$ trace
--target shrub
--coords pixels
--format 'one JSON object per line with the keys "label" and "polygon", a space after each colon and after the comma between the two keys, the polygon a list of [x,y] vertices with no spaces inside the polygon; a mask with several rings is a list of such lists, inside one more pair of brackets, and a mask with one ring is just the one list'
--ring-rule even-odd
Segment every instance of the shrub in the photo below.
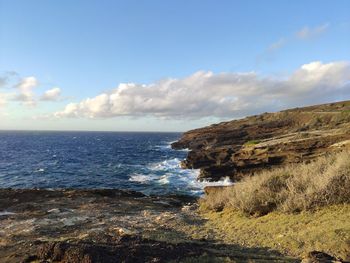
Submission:
{"label": "shrub", "polygon": [[217,210],[227,206],[250,215],[261,216],[275,210],[286,212],[298,212],[334,204],[350,203],[350,151],[345,151],[340,153],[324,156],[308,164],[296,164],[268,171],[264,171],[254,176],[244,178],[241,182],[237,182],[234,186],[230,187],[206,196],[201,202],[202,208]]}

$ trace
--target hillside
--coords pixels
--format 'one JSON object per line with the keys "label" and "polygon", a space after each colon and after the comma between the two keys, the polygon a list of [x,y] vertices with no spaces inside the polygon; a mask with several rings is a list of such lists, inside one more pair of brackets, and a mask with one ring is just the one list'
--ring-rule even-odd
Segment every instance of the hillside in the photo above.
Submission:
{"label": "hillside", "polygon": [[247,175],[263,169],[282,166],[295,163],[306,162],[331,152],[335,152],[350,146],[350,101],[341,102],[291,109],[275,113],[266,113],[237,120],[216,124],[184,133],[180,140],[172,144],[173,149],[183,149],[187,148],[190,150],[186,159],[182,163],[183,168],[191,168],[200,169],[200,179],[215,181],[228,176],[234,181],[238,180]]}

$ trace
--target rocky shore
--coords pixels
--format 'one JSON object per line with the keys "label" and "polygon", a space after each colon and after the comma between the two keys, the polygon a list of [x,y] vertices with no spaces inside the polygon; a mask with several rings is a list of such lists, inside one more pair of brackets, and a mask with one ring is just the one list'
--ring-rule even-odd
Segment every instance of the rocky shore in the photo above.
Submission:
{"label": "rocky shore", "polygon": [[[54,190],[34,189],[0,189],[0,262],[70,262],[74,263],[83,262],[275,262],[300,262],[304,256],[303,262],[345,262],[348,258],[350,230],[348,222],[350,208],[348,200],[324,206],[312,211],[290,214],[272,210],[257,217],[250,217],[228,207],[217,211],[205,210],[198,206],[197,198],[186,196],[147,196],[138,192],[113,189],[58,189]],[[319,157],[345,149],[350,147],[350,101],[294,109],[275,113],[268,113],[213,125],[207,127],[186,132],[179,141],[172,144],[173,149],[189,149],[188,157],[182,163],[183,168],[191,168],[200,169],[200,179],[216,181],[226,176],[235,181],[263,170],[300,163],[310,162]],[[223,198],[223,191],[232,190],[234,186],[228,187],[209,187],[204,190],[211,199]],[[335,250],[325,246],[321,239],[329,238],[333,247],[338,246]],[[349,177],[349,171],[344,171],[339,178]],[[322,251],[330,253],[333,257],[318,251],[318,247]],[[323,225],[322,229],[313,227]]]}
{"label": "rocky shore", "polygon": [[298,262],[295,259],[283,256],[276,252],[263,248],[249,248],[242,246],[224,243],[215,236],[214,232],[208,230],[203,227],[206,220],[197,213],[195,198],[183,196],[146,196],[138,192],[115,190],[44,190],[28,189],[24,190],[0,189],[0,262],[124,262],[249,262]]}
{"label": "rocky shore", "polygon": [[[186,132],[178,141],[172,144],[173,149],[189,149],[188,155],[181,165],[186,169],[200,169],[199,180],[216,181],[228,177],[234,182],[241,181],[231,186],[206,187],[204,198],[199,201],[203,216],[209,218],[207,228],[217,230],[217,236],[228,242],[270,247],[287,254],[306,258],[301,262],[348,262],[350,258],[350,231],[349,218],[350,205],[348,184],[350,173],[347,158],[350,146],[350,101],[333,103],[292,109],[274,113],[266,113],[237,120],[225,122]],[[311,250],[319,250],[330,254],[334,257],[315,251],[307,253]],[[309,199],[309,204],[297,209],[297,204],[306,204]],[[326,202],[319,202],[323,197]]]}
{"label": "rocky shore", "polygon": [[216,181],[223,177],[229,177],[234,181],[238,180],[247,175],[253,174],[257,171],[294,163],[307,162],[321,156],[350,146],[350,101],[299,108],[273,113],[266,113],[237,120],[216,124],[184,133],[181,139],[171,145],[175,149],[189,149],[188,157],[182,163],[183,168],[200,169],[199,179]]}

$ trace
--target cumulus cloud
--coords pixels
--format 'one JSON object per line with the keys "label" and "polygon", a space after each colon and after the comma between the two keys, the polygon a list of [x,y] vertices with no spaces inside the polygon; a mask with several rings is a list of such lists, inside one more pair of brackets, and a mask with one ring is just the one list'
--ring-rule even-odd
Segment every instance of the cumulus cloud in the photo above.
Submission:
{"label": "cumulus cloud", "polygon": [[53,88],[49,90],[48,90],[42,95],[40,99],[44,101],[56,101],[60,99],[61,91],[61,89],[57,87]]}
{"label": "cumulus cloud", "polygon": [[38,106],[39,101],[50,101],[52,102],[61,100],[61,89],[57,87],[54,87],[45,91],[41,96],[37,96],[37,91],[39,87],[39,82],[36,77],[32,76],[22,78],[17,72],[11,71],[6,71],[0,74],[0,108],[11,104],[11,101],[19,101],[22,105],[30,107]]}
{"label": "cumulus cloud", "polygon": [[296,36],[300,39],[308,39],[316,37],[322,34],[327,31],[329,27],[329,23],[325,23],[325,24],[314,27],[313,28],[311,27],[306,26],[296,32]]}
{"label": "cumulus cloud", "polygon": [[31,76],[32,77],[26,77],[21,80],[15,87],[18,89],[19,92],[20,93],[15,96],[14,100],[21,101],[26,105],[29,106],[33,106],[37,103],[35,103],[33,89],[38,86],[39,83],[35,77]]}
{"label": "cumulus cloud", "polygon": [[191,118],[216,117],[239,117],[254,113],[275,110],[289,107],[348,98],[350,94],[350,65],[346,62],[340,62],[324,63],[317,61],[302,66],[286,78],[281,78],[262,76],[254,72],[236,73],[237,72],[215,74],[211,72],[200,71],[181,79],[167,79],[148,85],[132,83],[123,83],[113,90],[98,95],[92,98],[88,98],[76,103],[70,103],[61,111],[55,113],[55,117],[69,117],[102,118],[125,116],[153,116],[163,118]]}

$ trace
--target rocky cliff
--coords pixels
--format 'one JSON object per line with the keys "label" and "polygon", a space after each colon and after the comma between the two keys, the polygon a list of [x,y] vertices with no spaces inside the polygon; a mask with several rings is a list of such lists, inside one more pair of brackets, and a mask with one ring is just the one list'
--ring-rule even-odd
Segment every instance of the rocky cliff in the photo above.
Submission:
{"label": "rocky cliff", "polygon": [[228,176],[234,181],[239,179],[248,174],[252,174],[262,169],[277,167],[293,163],[306,162],[325,154],[339,150],[345,147],[350,147],[350,101],[340,102],[287,110],[275,113],[266,113],[237,120],[216,124],[184,133],[180,140],[172,144],[173,149],[183,149],[187,148],[190,150],[186,159],[182,163],[182,168],[189,168],[200,169],[200,179],[215,181]]}

